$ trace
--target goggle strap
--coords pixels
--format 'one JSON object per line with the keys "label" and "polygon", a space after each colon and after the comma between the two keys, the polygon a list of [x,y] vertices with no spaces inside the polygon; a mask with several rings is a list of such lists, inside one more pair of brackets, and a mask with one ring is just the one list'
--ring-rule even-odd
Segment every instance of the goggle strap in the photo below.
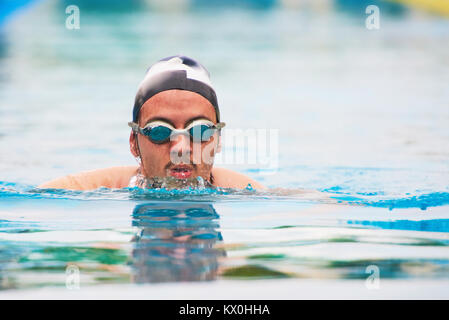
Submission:
{"label": "goggle strap", "polygon": [[141,132],[141,129],[137,123],[133,122],[128,122],[128,126],[131,127],[134,132],[139,133]]}

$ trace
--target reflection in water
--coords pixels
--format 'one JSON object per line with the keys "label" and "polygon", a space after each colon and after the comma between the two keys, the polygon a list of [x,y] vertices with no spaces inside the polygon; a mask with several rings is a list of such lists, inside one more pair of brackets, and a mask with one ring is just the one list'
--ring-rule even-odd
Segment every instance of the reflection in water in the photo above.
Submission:
{"label": "reflection in water", "polygon": [[177,11],[182,10],[195,10],[202,9],[214,11],[227,8],[235,10],[236,8],[241,9],[246,9],[269,10],[274,8],[278,5],[276,0],[229,0],[225,1],[219,0],[177,0],[173,1],[155,0],[127,0],[129,1],[117,0],[102,1],[96,0],[65,0],[57,2],[61,10],[70,5],[77,5],[83,13],[93,13],[100,16],[115,13],[119,14],[135,12],[142,12],[146,10],[173,10]]}
{"label": "reflection in water", "polygon": [[335,8],[341,11],[353,14],[358,17],[365,15],[365,9],[370,5],[374,5],[378,6],[382,14],[387,14],[393,16],[399,17],[405,14],[407,10],[406,6],[402,4],[387,1],[377,0],[335,0]]}
{"label": "reflection in water", "polygon": [[66,8],[67,6],[74,5],[78,6],[80,10],[84,13],[94,13],[97,15],[113,13],[121,14],[131,12],[137,12],[145,9],[145,0],[129,0],[125,1],[121,0],[96,1],[88,0],[64,0],[56,2],[63,8]]}
{"label": "reflection in water", "polygon": [[386,221],[355,220],[351,220],[347,221],[347,224],[366,226],[374,227],[383,229],[398,230],[412,230],[416,231],[437,232],[449,232],[449,219],[436,219],[432,220],[420,220],[416,221],[408,220]]}
{"label": "reflection in water", "polygon": [[193,0],[191,4],[193,8],[197,9],[198,8],[210,8],[214,9],[222,7],[226,7],[233,8],[237,7],[239,8],[260,9],[264,10],[267,9],[271,9],[275,7],[278,1],[274,0],[229,0],[225,1],[217,0]]}
{"label": "reflection in water", "polygon": [[225,250],[215,248],[216,243],[222,241],[221,233],[217,231],[219,216],[211,204],[178,202],[174,203],[159,202],[161,203],[147,203],[136,206],[133,212],[133,226],[137,226],[140,230],[139,234],[134,237],[134,248],[132,253],[134,282],[140,283],[151,282],[184,281],[193,281],[212,280],[216,278],[218,269],[218,258],[225,256]]}
{"label": "reflection in water", "polygon": [[6,37],[3,31],[0,28],[0,59],[6,57],[7,49]]}

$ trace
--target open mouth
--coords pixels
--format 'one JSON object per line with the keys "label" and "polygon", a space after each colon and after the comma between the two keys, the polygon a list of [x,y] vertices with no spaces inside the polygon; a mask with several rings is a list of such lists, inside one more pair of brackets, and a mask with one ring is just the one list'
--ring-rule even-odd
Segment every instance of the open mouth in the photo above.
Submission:
{"label": "open mouth", "polygon": [[192,168],[190,166],[184,165],[177,165],[169,169],[169,175],[176,178],[181,179],[185,179],[190,178],[193,172]]}

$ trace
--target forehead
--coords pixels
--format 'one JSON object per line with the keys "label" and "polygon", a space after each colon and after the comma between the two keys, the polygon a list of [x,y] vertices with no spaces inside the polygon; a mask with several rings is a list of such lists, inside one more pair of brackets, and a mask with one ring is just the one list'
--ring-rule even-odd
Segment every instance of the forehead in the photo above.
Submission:
{"label": "forehead", "polygon": [[158,93],[145,102],[140,111],[139,122],[142,125],[154,118],[165,118],[171,121],[177,126],[182,126],[189,120],[193,118],[203,117],[212,121],[215,122],[216,119],[215,110],[211,103],[204,97],[196,93],[184,90],[179,90],[169,90]]}

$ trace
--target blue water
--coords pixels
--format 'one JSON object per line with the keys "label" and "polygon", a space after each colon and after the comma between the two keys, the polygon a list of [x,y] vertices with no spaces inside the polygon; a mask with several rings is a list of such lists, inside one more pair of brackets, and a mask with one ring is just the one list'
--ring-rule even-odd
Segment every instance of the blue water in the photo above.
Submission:
{"label": "blue water", "polygon": [[[379,266],[381,278],[393,281],[435,281],[444,290],[449,273],[449,130],[449,46],[449,20],[389,2],[374,1],[381,9],[381,29],[371,32],[364,27],[364,2],[331,0],[295,5],[280,1],[244,1],[243,5],[184,0],[173,6],[155,1],[110,2],[84,1],[42,1],[1,12],[0,34],[0,288],[6,291],[66,287],[67,265],[79,268],[82,288],[93,289],[109,283],[116,291],[128,284],[178,283],[178,290],[186,288],[188,282],[232,283],[247,284],[254,280],[272,281],[309,279],[359,281],[363,289],[369,265]],[[266,164],[230,163],[216,164],[251,176],[270,188],[264,191],[220,189],[144,190],[136,188],[113,190],[103,188],[89,192],[35,189],[38,184],[61,175],[110,166],[135,164],[128,147],[128,126],[136,87],[148,65],[162,57],[179,53],[194,56],[208,68],[218,93],[222,116],[228,128],[279,129],[279,152],[275,169]],[[65,6],[78,3],[81,15],[81,28],[77,31],[65,29]],[[224,144],[225,153],[233,147]]]}
{"label": "blue water", "polygon": [[367,200],[376,196],[344,200],[337,194],[325,193],[319,194],[288,190],[274,190],[264,192],[215,189],[147,190],[132,188],[116,190],[100,189],[89,192],[57,190],[37,190],[31,186],[2,183],[1,190],[0,250],[1,251],[2,289],[52,287],[64,287],[66,266],[79,266],[83,288],[101,284],[154,283],[215,280],[294,279],[299,278],[322,279],[367,279],[366,266],[375,265],[381,269],[383,279],[447,279],[449,264],[447,253],[449,224],[446,206],[440,206],[439,195],[428,195],[424,201],[429,206],[429,198],[435,196],[436,202],[423,211],[419,205],[412,207],[404,199],[390,200],[398,203],[394,210],[385,209],[382,201]]}

